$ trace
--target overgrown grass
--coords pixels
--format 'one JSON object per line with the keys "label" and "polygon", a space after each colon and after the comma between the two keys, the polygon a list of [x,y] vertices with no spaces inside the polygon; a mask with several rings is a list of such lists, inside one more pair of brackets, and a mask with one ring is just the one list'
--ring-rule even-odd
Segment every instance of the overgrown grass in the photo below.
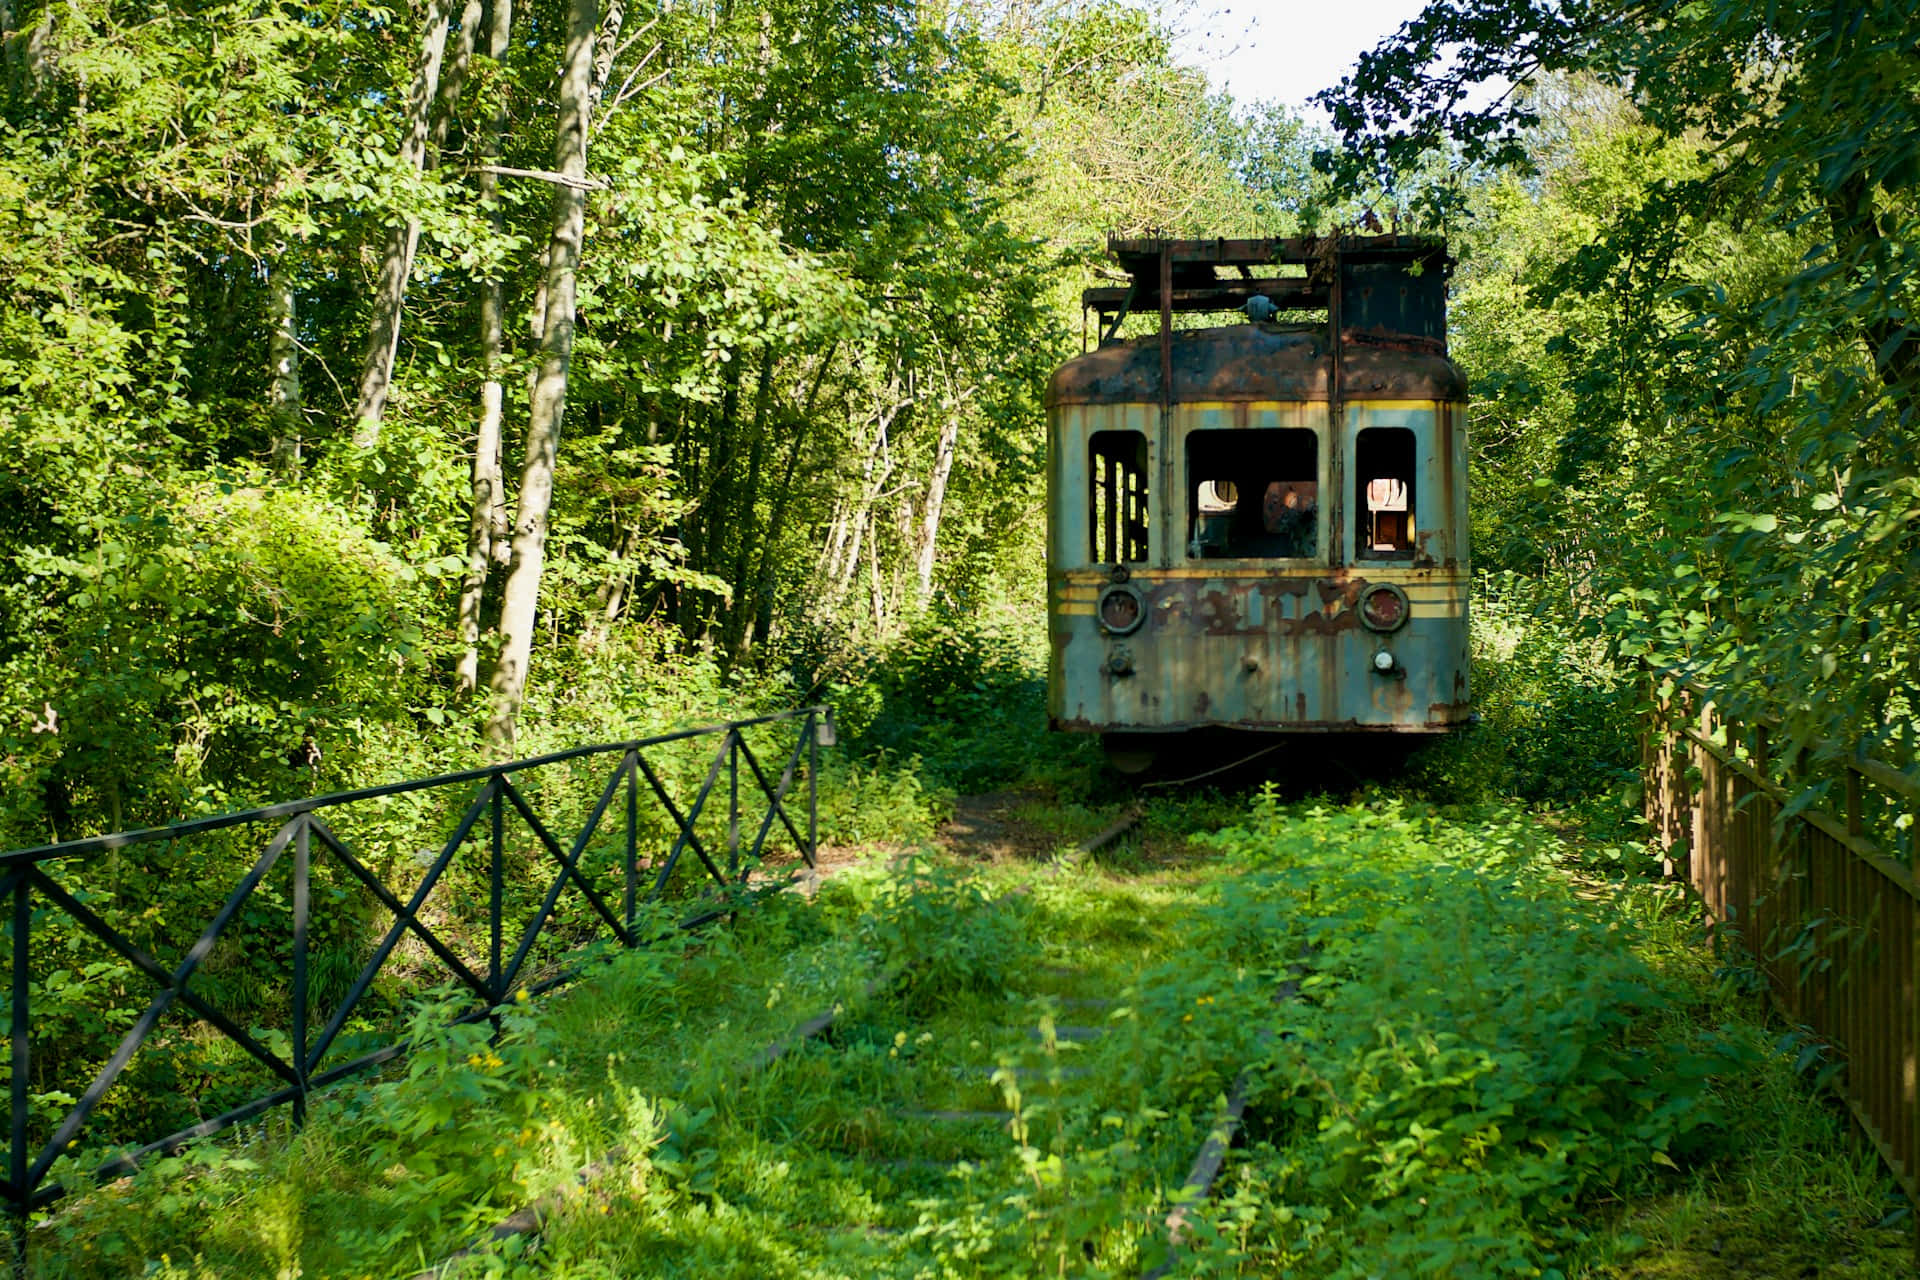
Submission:
{"label": "overgrown grass", "polygon": [[[458,1274],[536,1277],[1136,1275],[1167,1257],[1163,1218],[1235,1075],[1255,1071],[1248,1138],[1184,1244],[1177,1275],[1702,1275],[1727,1256],[1760,1275],[1796,1275],[1791,1258],[1847,1259],[1855,1276],[1906,1275],[1905,1233],[1884,1227],[1889,1188],[1791,1072],[1740,986],[1716,977],[1671,889],[1639,880],[1629,845],[1504,805],[1441,809],[1377,795],[1352,804],[1261,802],[1213,840],[1213,858],[1166,863],[1141,854],[1051,875],[1026,867],[963,868],[929,857],[844,872],[812,906],[781,897],[694,945],[617,957],[582,991],[509,1017],[503,1038],[443,1033],[395,1081],[329,1096],[298,1136],[278,1122],[60,1207],[34,1238],[39,1275],[400,1276],[470,1240],[511,1206],[593,1174],[540,1231],[464,1263]],[[802,1018],[836,1000],[846,1009],[830,1034],[754,1071],[759,1051]],[[1147,823],[1174,832],[1220,820],[1227,800],[1152,804]],[[1275,1003],[1283,980],[1303,968],[1300,998]],[[930,1120],[936,1112],[993,1112],[997,1118]]]}

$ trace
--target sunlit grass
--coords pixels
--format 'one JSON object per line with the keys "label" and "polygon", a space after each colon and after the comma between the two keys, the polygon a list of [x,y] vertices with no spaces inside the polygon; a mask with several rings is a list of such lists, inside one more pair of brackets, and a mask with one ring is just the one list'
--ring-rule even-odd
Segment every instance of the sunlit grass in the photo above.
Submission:
{"label": "sunlit grass", "polygon": [[[544,1277],[1136,1275],[1166,1255],[1165,1214],[1228,1089],[1251,1066],[1255,1095],[1245,1137],[1183,1247],[1182,1275],[1557,1273],[1598,1277],[1709,1274],[1722,1257],[1784,1276],[1792,1259],[1830,1253],[1843,1275],[1905,1275],[1904,1231],[1882,1227],[1890,1187],[1777,1054],[1752,998],[1719,978],[1677,891],[1645,880],[1631,832],[1505,806],[1432,808],[1376,794],[1350,805],[1199,798],[1150,805],[1146,840],[1096,861],[962,866],[932,855],[848,869],[811,904],[785,895],[687,943],[619,956],[537,1011],[514,1014],[499,1046],[462,1040],[409,1079],[329,1095],[300,1134],[281,1119],[61,1207],[35,1238],[36,1274],[206,1276],[404,1276],[472,1242],[514,1207],[549,1198],[541,1231],[487,1248],[453,1274]],[[831,1030],[764,1063],[764,1052],[814,1012],[840,1008]],[[1063,836],[1104,817],[1085,808],[1058,817]],[[1300,998],[1276,1003],[1282,981],[1304,972]],[[1192,835],[1233,820],[1238,834]]]}

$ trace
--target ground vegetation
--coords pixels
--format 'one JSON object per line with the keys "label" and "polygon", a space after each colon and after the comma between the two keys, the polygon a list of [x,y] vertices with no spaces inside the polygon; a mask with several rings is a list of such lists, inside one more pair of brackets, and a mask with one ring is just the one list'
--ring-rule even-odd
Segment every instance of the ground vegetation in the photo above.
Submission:
{"label": "ground vegetation", "polygon": [[[837,875],[814,906],[777,894],[725,929],[608,959],[565,1001],[518,1001],[491,1027],[448,1028],[445,998],[404,979],[380,997],[417,1043],[403,1067],[325,1096],[298,1133],[281,1117],[169,1157],[43,1213],[31,1252],[45,1275],[409,1275],[532,1198],[559,1197],[545,1227],[464,1261],[473,1274],[995,1275],[1132,1274],[1167,1261],[1171,1190],[1243,1072],[1253,1108],[1216,1198],[1186,1215],[1183,1273],[1650,1275],[1905,1272],[1904,1213],[1801,1073],[1805,1046],[1767,1021],[1738,955],[1713,959],[1637,827],[1633,723],[1641,663],[1707,684],[1736,715],[1775,717],[1790,746],[1913,760],[1914,78],[1906,15],[1890,1],[1438,0],[1326,98],[1342,137],[1319,137],[1286,111],[1238,112],[1177,63],[1161,18],[1109,0],[723,3],[176,4],[153,11],[0,4],[0,407],[0,846],[30,845],[811,701],[834,706],[841,736],[820,773],[822,830]],[[1458,254],[1452,349],[1472,377],[1477,730],[1419,755],[1394,791],[1151,797],[1137,831],[1095,864],[1039,865],[1131,805],[1082,743],[1044,734],[1041,385],[1080,339],[1076,300],[1110,233],[1446,229]],[[237,843],[59,868],[72,890],[161,949],[191,938],[256,851]],[[99,1061],[132,1017],[127,971],[42,928],[33,998],[74,1060]],[[58,1168],[79,1189],[98,1160],[229,1065],[182,1032],[175,1057]],[[1017,796],[1023,857],[985,868],[934,847],[945,819],[983,791]],[[278,1034],[283,957],[266,944],[225,953],[207,981],[223,1012]],[[363,833],[399,861],[446,815],[395,805]],[[338,909],[316,940],[356,957],[374,917]],[[764,1059],[809,1014],[838,1005],[834,1034]]]}

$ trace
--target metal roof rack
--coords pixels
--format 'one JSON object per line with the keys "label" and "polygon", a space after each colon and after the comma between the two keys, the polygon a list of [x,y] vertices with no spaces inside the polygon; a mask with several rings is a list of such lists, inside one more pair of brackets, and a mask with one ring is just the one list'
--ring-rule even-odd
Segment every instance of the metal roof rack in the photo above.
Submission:
{"label": "metal roof rack", "polygon": [[[1130,278],[1128,285],[1091,288],[1083,292],[1083,308],[1099,314],[1102,345],[1113,340],[1127,314],[1159,310],[1166,329],[1173,313],[1246,311],[1255,298],[1266,298],[1272,313],[1327,311],[1336,330],[1418,337],[1445,342],[1445,282],[1453,264],[1442,238],[1428,236],[1358,236],[1232,239],[1109,238],[1108,252]],[[1304,267],[1298,274],[1278,274],[1275,268]]]}

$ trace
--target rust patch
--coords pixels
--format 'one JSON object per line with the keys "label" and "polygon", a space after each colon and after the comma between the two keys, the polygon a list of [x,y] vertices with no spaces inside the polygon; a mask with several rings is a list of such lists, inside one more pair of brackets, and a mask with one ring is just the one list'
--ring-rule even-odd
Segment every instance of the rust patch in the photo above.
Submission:
{"label": "rust patch", "polygon": [[1149,592],[1150,633],[1194,633],[1217,637],[1325,635],[1356,629],[1360,624],[1355,605],[1366,584],[1364,579],[1349,581],[1319,581],[1322,607],[1295,617],[1286,616],[1283,608],[1259,609],[1254,597],[1269,591],[1306,598],[1305,584],[1282,587],[1274,583],[1253,582],[1201,585],[1190,581],[1162,583]]}
{"label": "rust patch", "polygon": [[1279,630],[1281,635],[1311,634],[1326,636],[1357,629],[1360,625],[1358,611],[1346,608],[1311,613],[1297,620],[1288,620],[1289,625]]}
{"label": "rust patch", "polygon": [[1349,608],[1357,604],[1361,595],[1369,584],[1367,579],[1350,577],[1348,570],[1341,570],[1329,576],[1319,579],[1314,585],[1319,594],[1324,608],[1337,604]]}
{"label": "rust patch", "polygon": [[1204,718],[1209,714],[1210,704],[1210,696],[1204,689],[1195,694],[1194,705],[1195,716]]}
{"label": "rust patch", "polygon": [[1435,534],[1432,529],[1415,531],[1416,550],[1411,567],[1422,569],[1431,569],[1437,567],[1437,561],[1431,552],[1430,543]]}
{"label": "rust patch", "polygon": [[1249,630],[1245,619],[1244,597],[1242,592],[1229,588],[1206,591],[1201,602],[1200,615],[1204,629],[1208,635],[1227,636],[1246,634]]}
{"label": "rust patch", "polygon": [[1395,722],[1403,723],[1411,719],[1413,696],[1407,680],[1375,677],[1377,693],[1376,704],[1389,714]]}
{"label": "rust patch", "polygon": [[[1275,326],[1240,324],[1215,328],[1174,331],[1170,336],[1178,403],[1195,401],[1266,403],[1329,402],[1334,361],[1325,333],[1285,329]],[[1341,398],[1379,398],[1461,402],[1466,396],[1466,377],[1445,355],[1353,341],[1350,333],[1340,362]],[[1102,347],[1071,360],[1055,373],[1046,392],[1046,405],[1128,403],[1159,404],[1161,377],[1159,334],[1154,334]]]}

